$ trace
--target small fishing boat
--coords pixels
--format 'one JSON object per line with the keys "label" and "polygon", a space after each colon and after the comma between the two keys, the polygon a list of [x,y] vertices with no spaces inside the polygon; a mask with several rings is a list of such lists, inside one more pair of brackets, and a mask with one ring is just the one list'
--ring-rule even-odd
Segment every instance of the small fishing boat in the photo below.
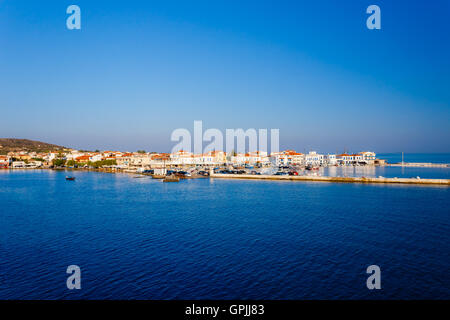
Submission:
{"label": "small fishing boat", "polygon": [[185,179],[192,176],[191,174],[185,171],[179,171],[174,173],[175,176],[181,179]]}
{"label": "small fishing boat", "polygon": [[164,182],[179,182],[180,180],[181,179],[177,176],[173,175],[169,175],[165,177],[163,181]]}
{"label": "small fishing boat", "polygon": [[69,181],[74,181],[75,179],[75,177],[67,176],[66,175],[66,180]]}

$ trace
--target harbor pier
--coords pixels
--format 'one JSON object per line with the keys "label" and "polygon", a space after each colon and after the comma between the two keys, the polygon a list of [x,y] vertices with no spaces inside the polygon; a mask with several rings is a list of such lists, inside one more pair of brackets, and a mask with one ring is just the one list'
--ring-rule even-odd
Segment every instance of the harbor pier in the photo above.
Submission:
{"label": "harbor pier", "polygon": [[319,176],[286,176],[264,175],[227,174],[219,174],[210,172],[210,178],[233,179],[241,179],[264,180],[305,181],[331,182],[344,183],[368,183],[391,184],[405,184],[428,185],[445,185],[450,186],[450,179],[432,179],[410,178],[393,178],[379,177],[375,178],[365,177],[341,177]]}
{"label": "harbor pier", "polygon": [[439,168],[449,168],[450,166],[450,164],[440,163],[408,163],[404,162],[406,163],[397,163],[387,164],[388,166],[395,167],[420,167]]}

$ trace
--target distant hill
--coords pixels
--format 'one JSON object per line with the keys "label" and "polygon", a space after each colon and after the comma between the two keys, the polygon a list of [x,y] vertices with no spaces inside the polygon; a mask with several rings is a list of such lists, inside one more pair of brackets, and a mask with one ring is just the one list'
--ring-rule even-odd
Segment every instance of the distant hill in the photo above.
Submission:
{"label": "distant hill", "polygon": [[40,152],[44,152],[56,150],[60,150],[65,149],[65,147],[47,143],[25,139],[4,138],[0,138],[0,154],[6,154],[11,151],[19,151]]}

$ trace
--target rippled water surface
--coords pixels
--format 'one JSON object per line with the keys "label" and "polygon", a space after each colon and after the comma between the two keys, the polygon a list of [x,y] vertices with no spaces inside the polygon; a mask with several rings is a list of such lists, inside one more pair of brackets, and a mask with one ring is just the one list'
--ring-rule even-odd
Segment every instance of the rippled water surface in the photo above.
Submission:
{"label": "rippled water surface", "polygon": [[[0,299],[234,299],[291,299],[450,298],[450,187],[403,185],[382,185],[199,179],[170,183],[128,175],[87,172],[74,172],[75,182],[65,181],[66,172],[30,170],[13,172],[4,170],[0,172]],[[382,291],[369,291],[366,287],[366,267],[373,264],[380,265],[382,272]],[[69,291],[66,287],[66,267],[73,264],[80,265],[82,272],[82,289]]]}

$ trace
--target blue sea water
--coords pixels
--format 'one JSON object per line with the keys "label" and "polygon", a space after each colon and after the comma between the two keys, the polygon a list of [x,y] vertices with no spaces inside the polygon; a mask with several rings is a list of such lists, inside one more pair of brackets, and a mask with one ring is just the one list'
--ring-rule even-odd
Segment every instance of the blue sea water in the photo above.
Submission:
{"label": "blue sea water", "polygon": [[[450,187],[434,186],[324,183],[319,182],[259,181],[206,179],[185,180],[178,183],[166,183],[148,178],[135,178],[131,175],[88,172],[72,172],[77,181],[71,182],[64,180],[67,173],[47,170],[0,171],[0,299],[450,299]],[[66,267],[73,264],[81,267],[82,290],[66,289]],[[367,290],[366,285],[366,267],[374,264],[381,267],[381,290]]]}
{"label": "blue sea water", "polygon": [[[389,166],[348,166],[336,167],[333,166],[329,167],[322,167],[318,170],[318,174],[323,176],[346,177],[378,177],[380,176],[390,178],[398,177],[399,178],[418,178],[416,177],[431,179],[450,179],[450,167],[411,167]],[[316,173],[306,170],[300,173],[303,175],[310,175]]]}
{"label": "blue sea water", "polygon": [[[425,163],[433,163],[450,164],[450,153],[404,153],[403,158],[404,162]],[[396,153],[383,153],[377,154],[377,158],[384,159],[388,161],[388,163],[398,163],[402,161],[402,152]]]}

